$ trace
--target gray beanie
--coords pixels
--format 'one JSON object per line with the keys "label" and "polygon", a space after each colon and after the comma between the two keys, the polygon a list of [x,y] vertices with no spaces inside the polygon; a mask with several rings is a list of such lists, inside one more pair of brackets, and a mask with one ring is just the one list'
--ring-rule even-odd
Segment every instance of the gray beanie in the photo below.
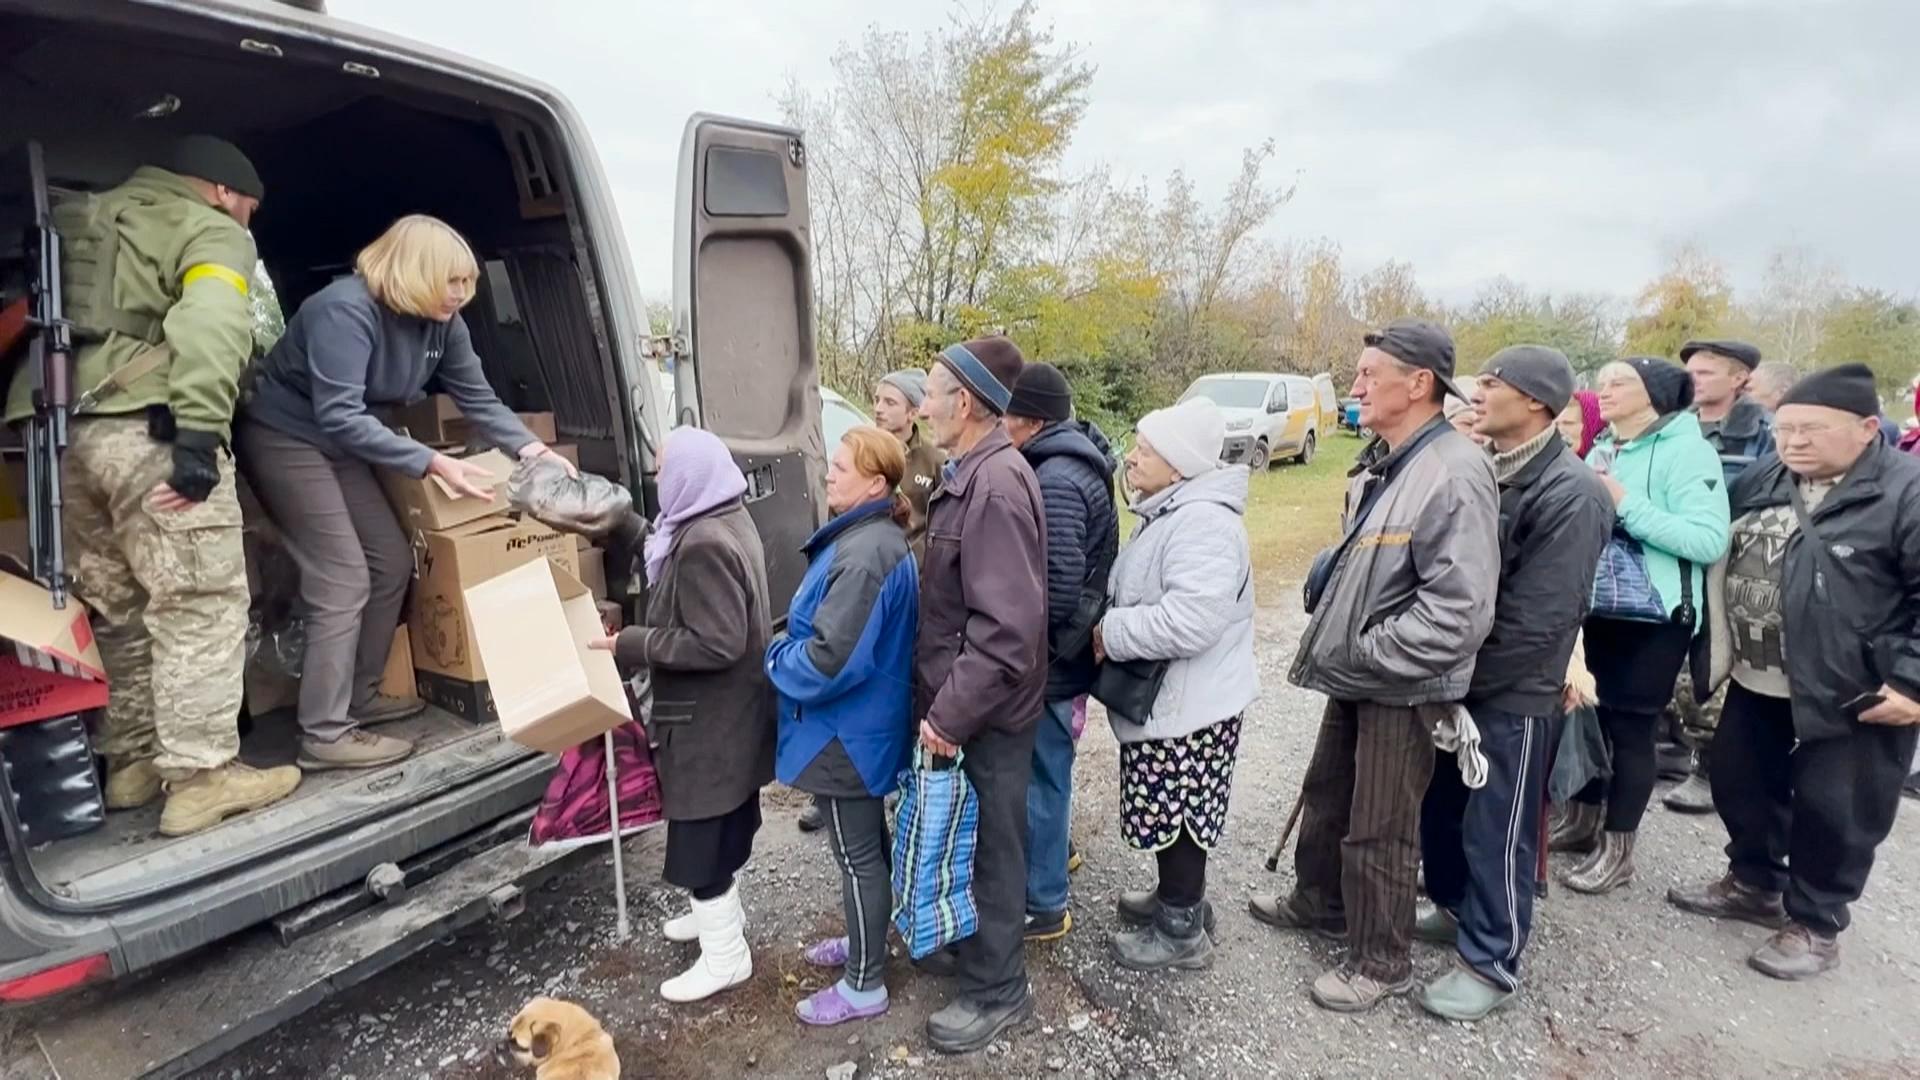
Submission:
{"label": "gray beanie", "polygon": [[926,371],[915,369],[903,369],[884,376],[880,381],[883,385],[890,385],[900,391],[910,406],[917,409],[925,399],[927,375]]}

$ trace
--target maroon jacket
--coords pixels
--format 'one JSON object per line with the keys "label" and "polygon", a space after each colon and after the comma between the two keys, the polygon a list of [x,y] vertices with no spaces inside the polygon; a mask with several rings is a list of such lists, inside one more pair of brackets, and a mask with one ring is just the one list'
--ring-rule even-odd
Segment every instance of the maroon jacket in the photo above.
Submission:
{"label": "maroon jacket", "polygon": [[915,716],[925,718],[949,742],[963,745],[988,726],[1015,732],[1033,725],[1042,709],[1046,673],[1047,592],[1043,505],[1036,475],[998,426],[972,450],[949,465],[952,471],[930,503],[926,551],[920,573],[920,627],[915,656]]}

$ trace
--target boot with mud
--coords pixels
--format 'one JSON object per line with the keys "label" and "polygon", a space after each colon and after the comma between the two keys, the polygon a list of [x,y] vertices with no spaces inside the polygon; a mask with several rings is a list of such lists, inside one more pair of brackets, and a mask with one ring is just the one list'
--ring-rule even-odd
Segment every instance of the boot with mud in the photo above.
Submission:
{"label": "boot with mud", "polygon": [[1601,845],[1597,851],[1563,879],[1568,888],[1583,894],[1598,895],[1612,891],[1629,883],[1635,875],[1633,856],[1636,832],[1608,832],[1603,833]]}
{"label": "boot with mud", "polygon": [[165,781],[166,799],[157,828],[162,835],[172,837],[186,836],[214,827],[227,818],[269,806],[289,796],[300,784],[302,773],[291,765],[258,770],[236,760],[216,768],[195,771],[185,779]]}
{"label": "boot with mud", "polygon": [[1348,931],[1344,917],[1317,917],[1307,912],[1296,893],[1278,896],[1261,896],[1250,898],[1248,906],[1249,912],[1256,920],[1279,929],[1310,932],[1331,941],[1345,943]]}
{"label": "boot with mud", "polygon": [[1668,902],[1682,911],[1717,918],[1744,921],[1775,930],[1784,928],[1788,922],[1781,893],[1767,891],[1747,885],[1729,872],[1714,881],[1691,887],[1672,886],[1667,893]]}
{"label": "boot with mud", "polygon": [[[1120,921],[1130,926],[1150,926],[1157,916],[1161,905],[1157,890],[1122,891],[1117,900],[1116,909]],[[1205,931],[1212,937],[1216,934],[1216,915],[1210,901],[1203,899],[1200,904]]]}
{"label": "boot with mud", "polygon": [[1199,904],[1182,908],[1175,908],[1162,903],[1151,925],[1110,935],[1110,946],[1116,962],[1130,971],[1149,972],[1171,969],[1200,970],[1211,966],[1213,944],[1205,929],[1203,910]]}
{"label": "boot with mud", "polygon": [[1749,957],[1748,964],[1753,969],[1774,978],[1786,981],[1797,981],[1815,977],[1840,966],[1840,953],[1836,936],[1826,935],[1799,923],[1791,923],[1776,933]]}
{"label": "boot with mud", "polygon": [[1604,808],[1600,805],[1575,801],[1566,804],[1548,836],[1548,852],[1553,853],[1590,853],[1596,850],[1603,828]]}
{"label": "boot with mud", "polygon": [[148,805],[162,795],[162,779],[152,758],[117,763],[109,763],[104,791],[106,807],[110,812],[135,809]]}

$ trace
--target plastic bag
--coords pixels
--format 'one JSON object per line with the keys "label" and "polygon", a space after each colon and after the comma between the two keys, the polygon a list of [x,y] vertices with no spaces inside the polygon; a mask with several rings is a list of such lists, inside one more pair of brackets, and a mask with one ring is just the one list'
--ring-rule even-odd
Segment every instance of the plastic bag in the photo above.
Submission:
{"label": "plastic bag", "polygon": [[902,796],[894,823],[892,881],[895,903],[891,917],[913,959],[918,960],[973,934],[978,926],[978,911],[971,891],[979,815],[978,798],[956,758],[950,768],[930,768],[924,748],[916,747],[913,767],[902,772]]}
{"label": "plastic bag", "polygon": [[[608,840],[610,836],[604,742],[597,736],[564,753],[531,822],[529,844],[564,849]],[[622,837],[659,824],[664,819],[656,771],[639,724],[631,721],[612,730]]]}
{"label": "plastic bag", "polygon": [[565,463],[552,455],[542,455],[517,463],[508,481],[508,498],[510,506],[557,530],[585,535],[596,539],[603,538],[631,515],[632,494],[614,481],[589,473],[570,474]]}
{"label": "plastic bag", "polygon": [[1612,774],[1610,753],[1596,710],[1591,705],[1583,705],[1566,714],[1548,785],[1549,799],[1557,805],[1563,805],[1592,780],[1609,778]]}

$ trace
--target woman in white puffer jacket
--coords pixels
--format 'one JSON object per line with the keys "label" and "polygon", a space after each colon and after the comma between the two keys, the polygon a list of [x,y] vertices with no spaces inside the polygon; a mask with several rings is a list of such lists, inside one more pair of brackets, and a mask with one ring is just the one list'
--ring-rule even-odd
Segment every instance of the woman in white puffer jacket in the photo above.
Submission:
{"label": "woman in white puffer jacket", "polygon": [[1138,928],[1112,937],[1117,962],[1133,970],[1206,967],[1210,964],[1212,912],[1205,899],[1206,861],[1224,826],[1243,713],[1259,694],[1253,643],[1254,606],[1249,543],[1243,519],[1249,480],[1247,467],[1220,465],[1225,422],[1214,403],[1196,398],[1141,419],[1125,471],[1140,523],[1112,570],[1109,607],[1096,632],[1096,649],[1105,661],[1169,662],[1164,679],[1143,724],[1108,712],[1120,748],[1122,832],[1130,846],[1157,855],[1158,889],[1121,895],[1119,916]]}

